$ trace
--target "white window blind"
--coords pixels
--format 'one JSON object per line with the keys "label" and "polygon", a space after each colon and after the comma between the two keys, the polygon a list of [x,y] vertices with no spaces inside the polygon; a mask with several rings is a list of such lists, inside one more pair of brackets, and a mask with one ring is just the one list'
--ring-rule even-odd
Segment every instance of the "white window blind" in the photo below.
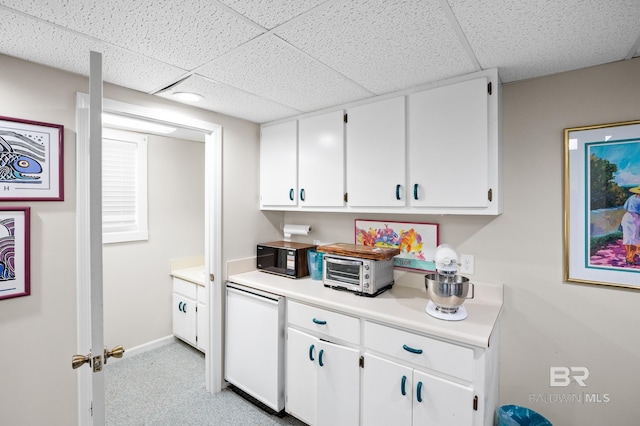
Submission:
{"label": "white window blind", "polygon": [[140,134],[110,129],[103,129],[102,164],[102,209],[103,243],[109,243],[144,240],[148,240],[147,214],[147,136]]}

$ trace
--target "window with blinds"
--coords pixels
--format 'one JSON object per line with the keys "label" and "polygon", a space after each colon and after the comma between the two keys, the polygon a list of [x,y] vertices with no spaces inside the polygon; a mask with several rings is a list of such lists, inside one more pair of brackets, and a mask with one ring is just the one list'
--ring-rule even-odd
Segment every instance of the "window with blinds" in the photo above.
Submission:
{"label": "window with blinds", "polygon": [[102,217],[103,243],[110,243],[148,240],[147,215],[147,137],[141,134],[105,128],[103,132],[102,161]]}

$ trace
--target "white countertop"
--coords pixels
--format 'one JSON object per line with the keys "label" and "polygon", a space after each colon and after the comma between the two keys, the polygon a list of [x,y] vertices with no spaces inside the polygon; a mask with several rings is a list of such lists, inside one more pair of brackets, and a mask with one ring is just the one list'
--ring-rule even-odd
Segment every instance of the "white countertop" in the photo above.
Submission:
{"label": "white countertop", "polygon": [[228,280],[232,282],[279,295],[302,302],[381,322],[456,342],[486,348],[502,307],[502,285],[475,285],[475,298],[467,300],[464,304],[469,316],[461,321],[447,321],[433,318],[424,311],[429,298],[425,289],[395,284],[393,288],[375,297],[365,297],[324,287],[322,282],[308,278],[292,279],[259,271],[252,271],[229,276]]}
{"label": "white countertop", "polygon": [[171,272],[172,276],[197,284],[201,286],[205,286],[204,265],[173,270]]}

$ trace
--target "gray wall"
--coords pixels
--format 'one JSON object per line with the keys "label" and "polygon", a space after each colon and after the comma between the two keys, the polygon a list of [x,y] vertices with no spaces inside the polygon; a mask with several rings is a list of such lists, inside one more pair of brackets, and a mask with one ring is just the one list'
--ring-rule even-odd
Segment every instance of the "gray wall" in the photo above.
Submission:
{"label": "gray wall", "polygon": [[[64,158],[65,202],[25,202],[1,203],[7,205],[31,206],[31,296],[0,301],[0,411],[2,424],[29,425],[44,424],[77,425],[77,372],[71,369],[71,358],[77,348],[76,285],[76,172],[75,104],[77,92],[88,92],[88,78],[0,55],[0,115],[53,123],[64,125]],[[222,260],[253,256],[256,242],[272,238],[274,230],[267,216],[258,211],[259,126],[254,123],[179,104],[157,97],[106,84],[103,92],[106,98],[150,108],[161,108],[170,112],[220,124],[222,128],[223,174],[223,211]],[[141,329],[128,334],[123,338],[136,345],[168,334],[171,313],[169,304],[159,329]],[[150,218],[150,240],[169,238],[157,229],[167,226],[164,218]],[[151,270],[156,265],[144,264],[158,281],[157,286],[168,286],[168,264],[162,261],[161,271]],[[160,314],[159,306],[138,311],[142,322]],[[131,287],[128,292],[105,294],[105,302],[109,298],[126,300],[131,294]],[[195,248],[190,244],[183,247],[185,256],[203,254],[186,252]],[[163,255],[182,257],[184,252],[176,247],[175,251]],[[150,191],[157,191],[159,182],[149,182]],[[116,335],[106,344],[120,344]],[[110,279],[111,269],[104,274]],[[136,298],[145,297],[142,291]],[[163,149],[173,150],[168,144]],[[134,243],[126,248],[133,250]],[[161,296],[157,303],[164,303]]]}
{"label": "gray wall", "polygon": [[148,134],[148,219],[149,241],[106,244],[103,248],[104,337],[106,345],[110,347],[120,344],[127,348],[132,348],[172,334],[172,282],[169,272],[169,260],[176,258],[202,256],[204,252],[204,143],[176,139]]}
{"label": "gray wall", "polygon": [[[640,320],[640,290],[563,283],[563,128],[640,119],[640,58],[506,85],[503,90],[504,214],[494,218],[477,217],[388,215],[384,216],[286,213],[287,223],[310,223],[314,228],[312,239],[352,242],[355,217],[440,223],[440,242],[454,245],[460,253],[475,254],[475,281],[504,283],[505,301],[501,317],[502,327],[500,354],[500,403],[525,405],[543,414],[555,425],[572,425],[637,424],[637,405],[634,400],[640,361],[640,334],[637,330]],[[565,388],[548,386],[550,366],[583,366],[589,368],[590,375],[584,388],[574,383]],[[571,398],[582,393],[608,395],[609,402],[593,403],[576,403],[558,402],[559,397]]]}

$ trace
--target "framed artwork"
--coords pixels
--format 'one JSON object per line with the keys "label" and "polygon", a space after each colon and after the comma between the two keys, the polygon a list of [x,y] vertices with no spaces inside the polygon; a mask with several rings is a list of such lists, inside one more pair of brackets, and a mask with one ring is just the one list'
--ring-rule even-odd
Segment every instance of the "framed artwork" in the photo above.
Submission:
{"label": "framed artwork", "polygon": [[59,125],[0,116],[0,201],[62,201],[64,197],[63,172],[63,126]]}
{"label": "framed artwork", "polygon": [[640,289],[640,120],[634,121],[564,129],[564,281]]}
{"label": "framed artwork", "polygon": [[30,207],[0,207],[0,299],[5,299],[29,295],[30,291]]}
{"label": "framed artwork", "polygon": [[389,221],[379,221],[355,219],[355,244],[360,245],[384,247],[391,247],[400,249],[400,254],[394,257],[394,266],[411,270],[426,271],[435,271],[435,251],[438,245],[438,224],[428,223],[401,222]]}

